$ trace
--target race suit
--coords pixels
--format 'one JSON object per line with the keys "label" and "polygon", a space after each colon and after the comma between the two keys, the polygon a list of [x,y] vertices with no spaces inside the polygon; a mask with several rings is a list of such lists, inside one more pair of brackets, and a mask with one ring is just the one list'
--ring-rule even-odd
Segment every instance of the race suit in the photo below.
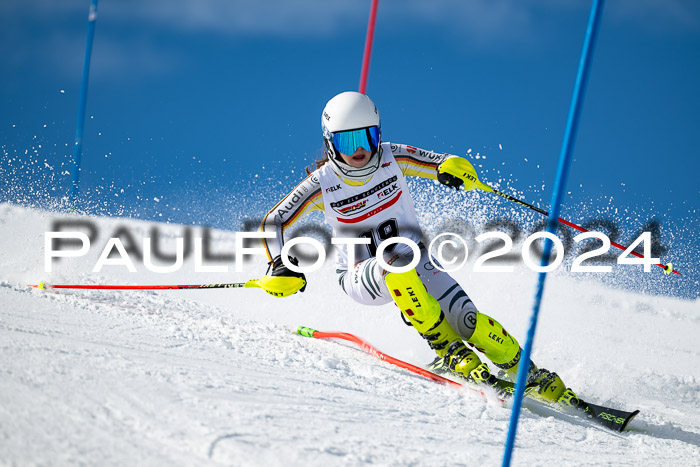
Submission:
{"label": "race suit", "polygon": [[[421,255],[416,270],[429,293],[437,299],[450,325],[465,339],[471,337],[476,321],[476,307],[458,283],[447,273],[436,268],[421,240],[422,235],[412,198],[404,176],[415,176],[437,180],[437,166],[452,155],[432,152],[411,146],[386,142],[380,145],[381,165],[366,184],[348,183],[337,175],[327,163],[314,171],[266,214],[261,227],[262,232],[275,232],[276,239],[263,241],[270,261],[282,253],[284,231],[305,215],[316,210],[322,211],[328,224],[333,228],[333,238],[367,238],[371,243],[354,247],[354,260],[349,264],[348,245],[337,245],[336,268],[338,281],[344,292],[357,302],[368,305],[382,305],[393,301],[383,279],[387,272],[378,263],[376,257],[377,246],[384,240],[399,236],[407,238],[419,245]],[[385,250],[383,259],[390,264],[395,261],[409,263],[413,256],[411,248],[401,242]]]}

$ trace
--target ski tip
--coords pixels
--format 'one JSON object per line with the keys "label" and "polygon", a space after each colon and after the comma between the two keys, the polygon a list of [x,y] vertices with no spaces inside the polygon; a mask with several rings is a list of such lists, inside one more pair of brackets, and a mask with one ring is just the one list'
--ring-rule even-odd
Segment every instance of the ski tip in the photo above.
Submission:
{"label": "ski tip", "polygon": [[45,283],[46,282],[40,282],[37,284],[32,284],[31,287],[36,288],[40,290],[44,290],[50,288],[50,285]]}
{"label": "ski tip", "polygon": [[631,413],[620,427],[618,431],[623,432],[631,421],[638,415],[640,411],[639,410],[635,410],[635,411]]}
{"label": "ski tip", "polygon": [[303,326],[299,326],[296,331],[296,333],[302,336],[307,337],[313,337],[313,334],[318,331],[311,328]]}

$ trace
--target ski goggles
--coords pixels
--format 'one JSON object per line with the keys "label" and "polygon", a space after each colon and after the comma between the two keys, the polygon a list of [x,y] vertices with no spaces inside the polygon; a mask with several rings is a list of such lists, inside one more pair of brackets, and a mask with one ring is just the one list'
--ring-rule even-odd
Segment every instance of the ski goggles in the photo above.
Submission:
{"label": "ski goggles", "polygon": [[378,126],[369,127],[355,130],[336,132],[332,134],[332,141],[335,148],[338,152],[347,155],[353,155],[358,148],[363,148],[372,153],[378,147],[380,139],[380,130]]}

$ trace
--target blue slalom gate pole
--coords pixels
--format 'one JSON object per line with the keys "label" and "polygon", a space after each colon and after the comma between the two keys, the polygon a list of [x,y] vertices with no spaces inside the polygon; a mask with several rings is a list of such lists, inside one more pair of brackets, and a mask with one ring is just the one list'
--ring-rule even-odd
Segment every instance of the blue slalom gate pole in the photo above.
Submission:
{"label": "blue slalom gate pole", "polygon": [[91,0],[89,12],[86,45],[84,63],[82,74],[75,138],[73,158],[73,164],[71,186],[71,202],[75,203],[78,192],[82,153],[82,140],[84,127],[86,107],[88,83],[90,64],[97,12],[97,6],[98,0]]}
{"label": "blue slalom gate pole", "polygon": [[[550,234],[555,235],[561,202],[566,185],[577,130],[591,62],[593,49],[601,16],[604,0],[593,0],[570,107],[555,180],[547,229]],[[503,462],[504,467],[510,466],[520,412],[530,365],[530,359],[541,301],[547,272],[542,270],[539,274],[527,338],[522,354],[515,391],[508,434],[505,446]],[[553,243],[546,237],[541,260],[541,268],[548,265]]]}

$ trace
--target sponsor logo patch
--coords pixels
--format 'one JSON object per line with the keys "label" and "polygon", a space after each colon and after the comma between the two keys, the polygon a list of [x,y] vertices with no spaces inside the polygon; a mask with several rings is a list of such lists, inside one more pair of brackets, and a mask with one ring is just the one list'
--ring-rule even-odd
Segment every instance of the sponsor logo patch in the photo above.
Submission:
{"label": "sponsor logo patch", "polygon": [[367,200],[364,200],[364,201],[357,203],[353,205],[349,206],[339,209],[339,213],[345,214],[361,209],[366,206]]}
{"label": "sponsor logo patch", "polygon": [[[366,191],[342,200],[330,203],[331,208],[337,213],[343,216],[350,216],[354,217],[363,214],[373,215],[381,211],[396,201],[402,192],[398,180],[398,176],[395,175],[378,184]],[[340,217],[341,222],[347,220]],[[362,216],[364,219],[368,216]]]}

